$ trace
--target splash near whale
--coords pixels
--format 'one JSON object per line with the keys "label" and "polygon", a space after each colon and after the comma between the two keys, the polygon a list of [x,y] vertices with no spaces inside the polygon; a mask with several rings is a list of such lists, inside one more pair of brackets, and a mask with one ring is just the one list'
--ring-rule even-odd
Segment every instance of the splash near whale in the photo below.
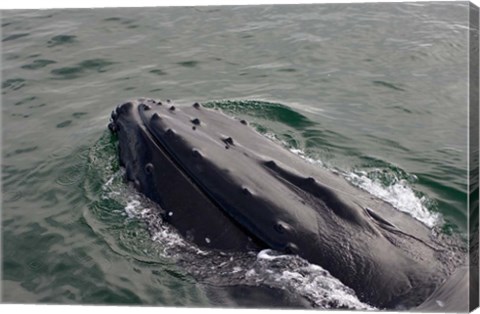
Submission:
{"label": "splash near whale", "polygon": [[137,99],[118,106],[112,113],[109,129],[118,137],[119,162],[126,170],[126,179],[132,182],[137,190],[159,205],[163,219],[176,228],[185,239],[203,248],[224,251],[259,251],[266,248],[299,256],[322,267],[355,291],[360,300],[379,308],[410,308],[420,305],[445,281],[454,268],[449,258],[451,252],[437,242],[428,227],[385,202],[352,185],[340,175],[309,163],[254,130],[246,121],[230,117],[217,110],[208,109],[199,104],[180,106],[152,99]]}

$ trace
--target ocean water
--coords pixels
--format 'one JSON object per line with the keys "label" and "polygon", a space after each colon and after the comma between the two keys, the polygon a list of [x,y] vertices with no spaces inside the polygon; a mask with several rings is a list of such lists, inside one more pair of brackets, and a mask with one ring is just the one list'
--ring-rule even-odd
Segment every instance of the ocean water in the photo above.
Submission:
{"label": "ocean water", "polygon": [[172,100],[180,105],[197,101],[250,121],[257,130],[307,161],[343,174],[347,180],[448,236],[467,238],[468,8],[467,2],[431,3],[346,4],[110,9],[1,11],[2,92],[2,302],[14,303],[105,304],[143,304],[173,306],[258,306],[372,309],[357,299],[355,293],[319,266],[269,250],[254,254],[211,254],[188,244],[158,218],[151,204],[124,182],[117,158],[115,140],[107,130],[110,113],[117,104],[141,96]]}

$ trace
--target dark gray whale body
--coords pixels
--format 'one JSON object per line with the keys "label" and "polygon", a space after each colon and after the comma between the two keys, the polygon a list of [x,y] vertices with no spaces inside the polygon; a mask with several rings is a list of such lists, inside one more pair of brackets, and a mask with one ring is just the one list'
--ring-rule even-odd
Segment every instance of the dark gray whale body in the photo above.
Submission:
{"label": "dark gray whale body", "polygon": [[200,105],[178,107],[150,99],[138,99],[119,106],[113,111],[109,129],[118,135],[120,164],[126,168],[126,177],[141,192],[160,205],[164,219],[174,226],[186,239],[202,247],[223,250],[241,251],[268,248],[298,255],[313,263],[318,264],[355,291],[360,300],[380,308],[408,308],[419,305],[447,278],[453,267],[447,250],[434,241],[431,230],[418,221],[351,185],[341,176],[308,163],[255,131],[244,121],[231,118],[218,111],[207,109]]}

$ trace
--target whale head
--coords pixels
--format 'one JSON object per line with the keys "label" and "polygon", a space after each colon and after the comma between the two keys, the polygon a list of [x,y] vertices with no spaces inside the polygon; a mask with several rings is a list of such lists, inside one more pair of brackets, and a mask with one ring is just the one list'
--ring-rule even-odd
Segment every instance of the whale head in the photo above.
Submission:
{"label": "whale head", "polygon": [[127,180],[139,191],[158,204],[164,220],[172,225],[188,240],[200,246],[214,249],[240,251],[268,248],[290,254],[296,254],[324,268],[356,291],[359,299],[379,307],[412,306],[420,304],[444,278],[445,269],[430,238],[430,230],[420,223],[348,183],[342,176],[307,162],[272,140],[259,133],[245,121],[233,118],[219,111],[206,108],[198,103],[177,106],[171,102],[140,98],[120,105],[112,112],[110,130],[117,136],[120,164],[125,167]]}

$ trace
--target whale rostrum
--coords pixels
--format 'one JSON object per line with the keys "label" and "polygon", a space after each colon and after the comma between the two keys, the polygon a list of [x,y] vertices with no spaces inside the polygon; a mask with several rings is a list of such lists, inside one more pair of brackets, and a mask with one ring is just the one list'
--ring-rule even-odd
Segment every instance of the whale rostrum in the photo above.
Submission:
{"label": "whale rostrum", "polygon": [[163,211],[164,220],[174,226],[184,238],[201,247],[226,251],[253,251],[269,248],[290,254],[296,254],[309,261],[322,267],[355,291],[360,300],[380,308],[409,308],[421,304],[448,276],[454,268],[448,257],[451,252],[435,240],[430,229],[410,216],[350,184],[342,176],[308,162],[257,132],[244,120],[237,120],[219,111],[206,108],[199,104],[181,105],[149,99],[136,99],[118,106],[111,115],[110,129],[118,138],[120,164],[126,168],[126,177],[139,191],[158,204]]}

